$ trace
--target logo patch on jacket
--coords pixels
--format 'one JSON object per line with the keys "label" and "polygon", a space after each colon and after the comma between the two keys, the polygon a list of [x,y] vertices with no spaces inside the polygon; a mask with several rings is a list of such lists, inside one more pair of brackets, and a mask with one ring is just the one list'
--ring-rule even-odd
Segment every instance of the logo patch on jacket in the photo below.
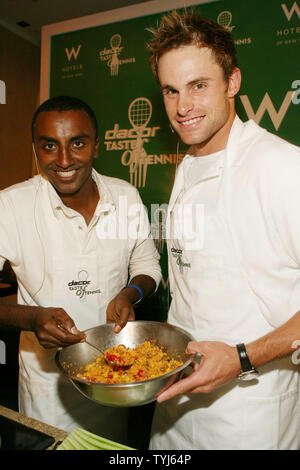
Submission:
{"label": "logo patch on jacket", "polygon": [[88,289],[90,284],[91,284],[91,280],[88,280],[89,275],[87,271],[85,270],[80,270],[77,275],[78,279],[75,282],[74,278],[72,281],[68,282],[68,287],[70,291],[74,291],[75,295],[78,296],[81,301],[86,301],[88,295],[99,294],[101,293],[101,289],[97,289],[91,290]]}
{"label": "logo patch on jacket", "polygon": [[182,255],[183,257],[182,251],[181,249],[171,248],[172,257],[176,259],[176,263],[178,266],[181,273],[183,273],[183,269],[184,267],[188,268],[192,267],[190,263],[186,263],[182,261]]}

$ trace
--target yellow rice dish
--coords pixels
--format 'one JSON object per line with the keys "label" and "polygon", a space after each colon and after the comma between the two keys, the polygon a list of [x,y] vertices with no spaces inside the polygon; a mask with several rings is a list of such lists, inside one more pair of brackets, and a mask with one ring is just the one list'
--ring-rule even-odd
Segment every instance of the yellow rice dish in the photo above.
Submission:
{"label": "yellow rice dish", "polygon": [[181,361],[169,357],[167,353],[160,347],[149,341],[145,341],[133,349],[127,348],[123,345],[115,346],[105,351],[105,356],[119,364],[124,364],[122,367],[118,366],[113,366],[107,363],[103,355],[98,356],[94,362],[87,365],[82,372],[77,374],[77,377],[90,381],[101,383],[126,383],[143,381],[155,378],[165,374],[179,367],[183,364]]}

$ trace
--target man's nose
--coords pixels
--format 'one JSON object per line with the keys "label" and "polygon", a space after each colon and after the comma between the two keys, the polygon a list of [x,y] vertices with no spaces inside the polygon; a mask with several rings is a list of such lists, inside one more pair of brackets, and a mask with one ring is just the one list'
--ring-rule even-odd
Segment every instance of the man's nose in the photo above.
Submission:
{"label": "man's nose", "polygon": [[189,93],[185,93],[187,92],[183,93],[179,93],[178,95],[177,108],[177,112],[180,116],[184,116],[188,114],[188,112],[192,110],[193,106],[193,102],[192,98]]}
{"label": "man's nose", "polygon": [[70,151],[68,147],[62,146],[62,148],[61,146],[57,155],[57,162],[56,160],[57,165],[63,168],[66,168],[73,164],[73,159]]}

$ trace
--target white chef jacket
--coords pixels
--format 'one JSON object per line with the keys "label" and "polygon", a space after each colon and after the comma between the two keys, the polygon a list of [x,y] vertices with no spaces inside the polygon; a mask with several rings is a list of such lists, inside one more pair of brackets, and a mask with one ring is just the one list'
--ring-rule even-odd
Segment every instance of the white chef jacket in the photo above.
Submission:
{"label": "white chef jacket", "polygon": [[[98,187],[100,198],[93,217],[88,227],[82,215],[64,205],[51,184],[39,175],[29,180],[0,191],[0,267],[8,259],[18,279],[18,303],[25,305],[64,308],[74,321],[78,329],[83,330],[106,323],[106,309],[109,302],[126,284],[128,279],[140,274],[150,275],[159,285],[160,275],[159,256],[150,235],[150,228],[146,212],[137,190],[127,182],[119,179],[101,175],[94,170],[92,175]],[[19,388],[19,405],[22,413],[47,423],[69,431],[77,425],[112,439],[124,441],[127,410],[101,406],[86,399],[62,377],[54,363],[55,350],[46,350],[39,343],[33,332],[21,332],[19,362],[20,369]]]}
{"label": "white chef jacket", "polygon": [[[189,331],[197,340],[223,341],[231,345],[250,342],[270,332],[293,316],[300,309],[300,220],[299,216],[300,198],[300,153],[298,148],[267,132],[251,121],[243,123],[236,117],[222,158],[208,168],[194,185],[185,187],[184,175],[188,173],[193,157],[187,155],[179,166],[170,201],[168,218],[169,234],[176,236],[168,241],[170,287],[172,298],[168,321]],[[150,449],[300,449],[300,437],[299,369],[290,357],[274,361],[260,368],[260,380],[246,383],[235,380],[216,389],[211,393],[177,397],[156,406]],[[176,225],[182,226],[184,219],[174,217],[176,206],[195,205],[207,200],[207,187],[215,179],[215,204],[203,205],[203,237],[193,246],[190,239],[177,237]]]}

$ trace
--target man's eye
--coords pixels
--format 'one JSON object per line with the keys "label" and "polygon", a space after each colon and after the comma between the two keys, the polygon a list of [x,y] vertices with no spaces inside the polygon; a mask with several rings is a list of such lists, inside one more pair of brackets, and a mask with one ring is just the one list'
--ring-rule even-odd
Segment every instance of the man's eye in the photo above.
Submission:
{"label": "man's eye", "polygon": [[164,94],[162,95],[171,96],[173,95],[176,94],[176,90],[168,88],[167,89],[163,89],[162,93]]}
{"label": "man's eye", "polygon": [[200,82],[198,83],[197,83],[193,86],[193,90],[195,91],[199,91],[205,88],[205,84]]}
{"label": "man's eye", "polygon": [[84,146],[84,143],[81,141],[75,141],[74,140],[73,145],[75,148],[80,148]]}
{"label": "man's eye", "polygon": [[46,144],[42,147],[46,150],[53,150],[55,146],[53,143],[48,143]]}

